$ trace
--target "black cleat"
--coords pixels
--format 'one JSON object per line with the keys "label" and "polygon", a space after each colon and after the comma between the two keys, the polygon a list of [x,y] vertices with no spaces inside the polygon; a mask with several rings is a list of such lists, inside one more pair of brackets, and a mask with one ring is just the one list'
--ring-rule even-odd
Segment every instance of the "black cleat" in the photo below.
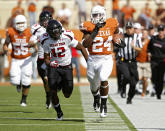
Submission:
{"label": "black cleat", "polygon": [[50,109],[52,105],[51,102],[50,98],[48,97],[46,97],[46,109]]}
{"label": "black cleat", "polygon": [[161,100],[161,95],[157,95],[157,99],[160,100]]}
{"label": "black cleat", "polygon": [[63,120],[63,112],[62,111],[57,113],[57,117],[56,120],[61,121]]}
{"label": "black cleat", "polygon": [[154,97],[155,96],[155,92],[151,92],[151,97]]}
{"label": "black cleat", "polygon": [[132,104],[132,99],[128,97],[126,103],[128,104]]}
{"label": "black cleat", "polygon": [[126,98],[126,88],[124,86],[121,90],[120,94],[121,98]]}
{"label": "black cleat", "polygon": [[126,98],[126,93],[125,92],[121,92],[121,94],[120,92],[121,98]]}

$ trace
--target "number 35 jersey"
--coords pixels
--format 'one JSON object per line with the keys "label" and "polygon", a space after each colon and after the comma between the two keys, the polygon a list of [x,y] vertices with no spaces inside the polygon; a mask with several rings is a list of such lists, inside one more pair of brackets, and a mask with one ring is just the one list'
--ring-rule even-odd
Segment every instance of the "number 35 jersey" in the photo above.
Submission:
{"label": "number 35 jersey", "polygon": [[51,61],[55,61],[54,60],[58,61],[58,64],[62,66],[65,66],[71,64],[71,59],[72,55],[70,46],[71,47],[76,47],[78,45],[78,41],[74,38],[74,36],[73,32],[69,31],[64,31],[61,35],[59,40],[55,40],[50,37],[47,33],[43,34],[40,38],[41,43],[43,43],[44,52],[46,53],[50,53],[51,55]]}
{"label": "number 35 jersey", "polygon": [[12,44],[12,52],[11,56],[16,59],[23,59],[31,55],[30,51],[29,53],[28,43],[31,36],[30,28],[25,29],[20,35],[14,28],[8,28],[7,33],[7,39],[6,37],[7,42]]}
{"label": "number 35 jersey", "polygon": [[[94,39],[92,44],[88,49],[90,55],[107,55],[111,54],[113,50],[112,43],[112,38],[114,33],[118,26],[118,21],[114,18],[110,18],[106,20],[106,24],[101,28],[99,30],[98,34]],[[80,29],[82,32],[86,32],[91,34],[93,31],[95,27],[95,24],[94,24],[89,21],[87,21],[85,22],[80,25]]]}

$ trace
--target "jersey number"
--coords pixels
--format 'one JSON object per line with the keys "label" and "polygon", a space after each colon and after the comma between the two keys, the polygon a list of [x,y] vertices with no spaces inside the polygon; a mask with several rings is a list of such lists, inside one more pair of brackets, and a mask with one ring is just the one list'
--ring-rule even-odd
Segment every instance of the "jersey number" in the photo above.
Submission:
{"label": "jersey number", "polygon": [[65,48],[64,47],[61,47],[57,48],[53,48],[52,51],[54,57],[64,57],[65,56],[64,51],[65,53]]}
{"label": "jersey number", "polygon": [[27,43],[26,45],[22,44],[19,45],[15,45],[13,46],[14,48],[14,55],[18,56],[21,55],[27,55],[28,53]]}
{"label": "jersey number", "polygon": [[111,51],[111,46],[112,36],[109,36],[107,40],[107,41],[104,42],[104,39],[101,37],[95,37],[95,39],[93,41],[94,45],[93,43],[92,50],[94,52],[103,52],[103,48],[106,48],[108,50],[106,51]]}

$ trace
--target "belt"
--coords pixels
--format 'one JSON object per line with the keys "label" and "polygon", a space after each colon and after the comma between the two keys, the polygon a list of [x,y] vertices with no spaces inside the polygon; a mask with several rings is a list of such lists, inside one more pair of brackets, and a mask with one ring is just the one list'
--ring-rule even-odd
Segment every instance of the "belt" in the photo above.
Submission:
{"label": "belt", "polygon": [[121,59],[122,62],[126,62],[131,63],[132,62],[136,62],[136,59],[127,60],[123,58],[121,58]]}
{"label": "belt", "polygon": [[64,68],[62,69],[66,68],[70,68],[71,69],[72,68],[72,64],[64,66],[59,65],[58,68]]}

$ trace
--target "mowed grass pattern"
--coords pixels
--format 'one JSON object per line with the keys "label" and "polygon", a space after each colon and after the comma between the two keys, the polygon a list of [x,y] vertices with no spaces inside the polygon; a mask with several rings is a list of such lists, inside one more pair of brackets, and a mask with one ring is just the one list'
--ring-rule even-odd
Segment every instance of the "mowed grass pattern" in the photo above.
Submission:
{"label": "mowed grass pattern", "polygon": [[73,92],[72,96],[68,99],[64,98],[63,94],[61,92],[59,93],[61,106],[64,114],[64,120],[62,121],[56,121],[56,113],[54,109],[52,108],[48,110],[46,109],[45,104],[45,95],[44,90],[42,86],[33,86],[31,87],[29,95],[27,99],[27,107],[21,107],[20,105],[21,93],[17,93],[16,88],[13,86],[0,86],[0,131],[84,131],[85,129],[85,122],[83,118],[83,109],[81,103],[79,88],[75,86]]}

